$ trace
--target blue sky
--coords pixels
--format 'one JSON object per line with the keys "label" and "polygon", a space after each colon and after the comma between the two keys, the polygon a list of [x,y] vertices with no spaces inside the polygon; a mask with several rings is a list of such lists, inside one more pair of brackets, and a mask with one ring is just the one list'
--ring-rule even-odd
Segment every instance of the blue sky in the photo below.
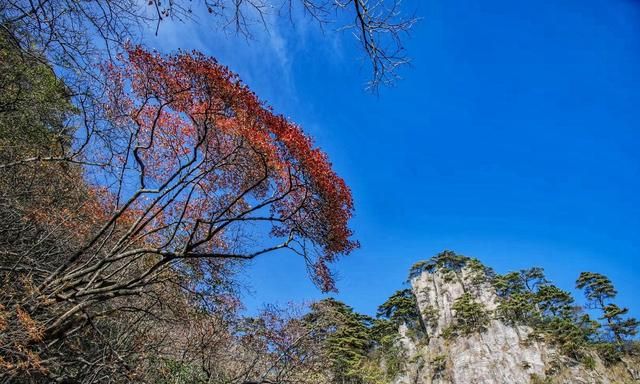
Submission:
{"label": "blue sky", "polygon": [[[216,31],[203,17],[197,25],[168,24],[146,43],[167,53],[178,48],[200,50],[215,57],[235,71],[266,101],[301,125],[329,155],[338,171],[352,188],[356,204],[356,216],[351,224],[363,247],[337,263],[339,298],[365,313],[373,314],[377,306],[402,285],[411,264],[446,249],[478,258],[500,272],[541,265],[550,279],[565,289],[571,289],[579,272],[587,270],[608,274],[620,292],[618,301],[640,315],[640,150],[640,3],[631,0],[545,1],[534,2],[421,0],[404,2],[404,8],[422,18],[405,44],[413,64],[401,72],[404,79],[393,88],[382,89],[377,97],[363,91],[369,71],[349,33],[320,32],[311,22],[299,22],[293,27],[276,23],[268,33],[258,30],[252,41]],[[245,278],[253,286],[245,299],[250,312],[264,303],[310,300],[323,297],[307,278],[302,260],[290,254],[276,254],[254,261]]]}

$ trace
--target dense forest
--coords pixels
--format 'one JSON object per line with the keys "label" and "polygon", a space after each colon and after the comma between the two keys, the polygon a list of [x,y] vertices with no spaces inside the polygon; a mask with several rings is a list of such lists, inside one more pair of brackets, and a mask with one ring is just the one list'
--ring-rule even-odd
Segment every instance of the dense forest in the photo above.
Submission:
{"label": "dense forest", "polygon": [[[136,13],[138,2],[114,1],[77,2],[62,0],[31,2],[12,0],[0,5],[0,356],[0,383],[256,383],[363,384],[391,383],[409,369],[402,338],[425,344],[432,338],[438,309],[419,306],[416,290],[406,286],[381,304],[375,317],[357,313],[349,305],[330,298],[307,305],[266,306],[258,316],[243,316],[239,281],[248,260],[286,251],[298,255],[307,267],[309,278],[324,292],[336,291],[331,264],[360,246],[349,226],[355,207],[349,187],[333,169],[328,157],[297,124],[276,113],[225,66],[198,52],[163,55],[136,44],[135,25],[148,22],[160,29],[163,19],[187,20],[192,12],[203,12],[245,34],[251,28],[247,11],[263,9],[260,2],[238,2],[231,11],[220,2],[206,1],[193,11],[190,3],[150,1],[146,12]],[[589,368],[599,364],[633,370],[640,348],[635,338],[640,323],[615,302],[617,291],[607,276],[588,271],[577,276],[576,287],[585,293],[579,300],[549,281],[540,267],[499,275],[475,259],[445,251],[410,268],[409,281],[436,272],[453,281],[472,276],[468,291],[453,303],[454,318],[442,334],[448,341],[482,333],[493,320],[529,328],[528,338],[547,341],[572,363]],[[395,7],[386,13],[362,6],[369,2],[355,0],[342,3],[305,1],[302,6],[322,23],[325,12],[345,11],[371,65],[372,87],[394,82],[396,68],[406,62],[400,37],[416,20],[399,16]],[[489,287],[497,293],[497,308],[485,308],[472,293]],[[425,362],[436,372],[445,372],[448,357],[439,354]]]}

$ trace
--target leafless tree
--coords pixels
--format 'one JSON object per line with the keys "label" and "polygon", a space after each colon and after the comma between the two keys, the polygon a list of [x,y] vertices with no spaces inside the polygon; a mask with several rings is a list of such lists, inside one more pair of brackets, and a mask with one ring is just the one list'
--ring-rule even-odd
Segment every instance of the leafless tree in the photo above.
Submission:
{"label": "leafless tree", "polygon": [[[94,68],[97,61],[105,60],[103,55],[115,55],[125,42],[131,40],[136,41],[146,27],[152,24],[157,32],[168,19],[186,22],[213,22],[223,29],[230,29],[244,36],[251,36],[256,27],[269,29],[269,16],[273,14],[294,19],[300,9],[308,16],[324,27],[331,26],[337,29],[350,31],[360,43],[371,65],[371,87],[393,83],[398,77],[397,68],[409,62],[402,42],[418,18],[406,14],[406,10],[401,9],[401,0],[216,0],[151,0],[144,2],[129,0],[88,0],[84,1],[62,0],[6,0],[0,7],[0,26],[11,32],[19,46],[36,47],[53,65],[66,69],[66,76],[77,77],[79,72],[91,74],[98,81]],[[77,90],[82,93],[89,91],[81,87]]]}

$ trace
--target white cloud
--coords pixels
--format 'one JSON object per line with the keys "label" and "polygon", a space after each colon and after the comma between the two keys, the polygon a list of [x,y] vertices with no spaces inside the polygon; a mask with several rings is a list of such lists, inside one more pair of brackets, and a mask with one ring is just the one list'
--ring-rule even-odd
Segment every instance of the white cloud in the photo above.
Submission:
{"label": "white cloud", "polygon": [[340,49],[339,40],[335,33],[326,32],[322,34],[309,18],[295,16],[295,24],[290,24],[287,15],[278,16],[276,10],[265,15],[267,28],[257,23],[252,29],[250,38],[243,36],[228,28],[221,28],[214,16],[203,15],[195,20],[183,22],[171,20],[163,21],[156,37],[155,26],[149,26],[144,41],[150,47],[166,53],[182,50],[197,50],[214,57],[239,75],[259,95],[274,105],[287,106],[299,102],[295,84],[294,63],[298,55],[317,54],[318,49],[327,54],[319,55],[332,61],[341,56],[335,53]]}

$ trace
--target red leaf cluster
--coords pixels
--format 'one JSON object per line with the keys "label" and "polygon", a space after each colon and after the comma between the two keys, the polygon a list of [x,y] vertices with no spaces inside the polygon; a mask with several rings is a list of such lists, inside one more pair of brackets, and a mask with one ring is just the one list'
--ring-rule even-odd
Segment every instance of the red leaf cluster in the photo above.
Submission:
{"label": "red leaf cluster", "polygon": [[[140,190],[173,188],[162,203],[155,202],[152,211],[162,207],[162,215],[155,213],[154,217],[162,217],[162,225],[168,227],[179,220],[181,250],[233,248],[228,236],[230,224],[269,223],[271,237],[288,239],[285,246],[304,256],[314,279],[325,291],[335,289],[328,264],[357,247],[348,224],[353,212],[352,194],[344,181],[334,171],[327,157],[297,125],[272,110],[241,82],[238,76],[212,58],[196,52],[164,56],[133,46],[120,60],[123,65],[111,65],[106,68],[109,85],[109,100],[107,108],[111,119],[120,129],[131,133],[130,150],[121,159],[124,165],[134,166],[139,175]],[[135,209],[145,213],[144,202]]]}

